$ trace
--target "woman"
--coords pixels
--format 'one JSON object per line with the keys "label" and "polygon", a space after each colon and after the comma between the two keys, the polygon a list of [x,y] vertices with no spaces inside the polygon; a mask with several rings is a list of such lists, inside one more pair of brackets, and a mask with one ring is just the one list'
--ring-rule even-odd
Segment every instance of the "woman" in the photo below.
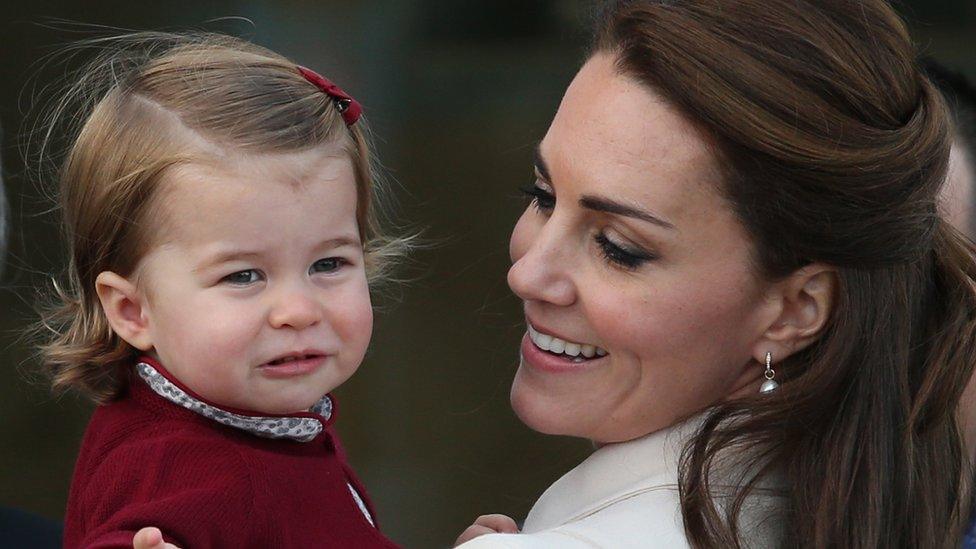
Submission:
{"label": "woman", "polygon": [[918,68],[905,26],[884,0],[797,2],[793,0],[646,0],[613,3],[601,18],[592,54],[570,86],[539,151],[531,203],[512,233],[509,284],[524,303],[527,330],[510,398],[520,418],[537,431],[590,438],[600,449],[546,491],[526,518],[522,534],[480,534],[514,531],[514,523],[502,516],[482,517],[458,539],[466,547],[809,547],[957,547],[968,512],[970,467],[953,412],[976,360],[973,248],[938,213],[935,200],[946,173],[950,134],[943,101]]}

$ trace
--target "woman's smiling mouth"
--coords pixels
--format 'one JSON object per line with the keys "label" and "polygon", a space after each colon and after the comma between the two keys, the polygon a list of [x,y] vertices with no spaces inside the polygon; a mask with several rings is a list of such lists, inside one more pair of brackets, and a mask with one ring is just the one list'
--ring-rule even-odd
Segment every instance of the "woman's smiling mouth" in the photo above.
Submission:
{"label": "woman's smiling mouth", "polygon": [[579,362],[595,356],[602,357],[606,355],[607,351],[597,346],[585,343],[580,343],[569,341],[547,334],[542,333],[538,331],[529,323],[527,323],[527,330],[530,338],[533,344],[542,350],[557,355],[565,355],[571,358],[578,359]]}
{"label": "woman's smiling mouth", "polygon": [[563,372],[577,370],[608,355],[607,350],[592,344],[570,341],[539,331],[527,321],[527,333],[524,338],[521,353],[523,361],[538,369],[551,372]]}

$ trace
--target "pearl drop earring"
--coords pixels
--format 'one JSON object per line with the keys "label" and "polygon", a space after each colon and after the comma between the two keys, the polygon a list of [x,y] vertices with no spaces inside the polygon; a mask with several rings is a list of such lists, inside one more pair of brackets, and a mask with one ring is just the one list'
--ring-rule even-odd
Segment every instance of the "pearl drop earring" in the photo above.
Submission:
{"label": "pearl drop earring", "polygon": [[762,384],[759,391],[762,394],[773,392],[779,387],[779,383],[774,380],[775,372],[771,366],[772,360],[772,356],[770,352],[767,352],[765,356],[765,369],[764,376],[766,380]]}

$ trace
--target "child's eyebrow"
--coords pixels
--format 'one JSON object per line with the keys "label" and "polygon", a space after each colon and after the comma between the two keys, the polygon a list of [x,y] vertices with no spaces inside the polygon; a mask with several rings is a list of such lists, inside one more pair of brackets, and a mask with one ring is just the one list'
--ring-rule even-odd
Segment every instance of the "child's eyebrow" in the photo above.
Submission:
{"label": "child's eyebrow", "polygon": [[[198,272],[226,262],[238,260],[253,260],[261,258],[264,254],[263,252],[244,249],[228,248],[223,248],[208,257],[193,269],[194,272]],[[342,236],[329,239],[323,241],[314,248],[317,250],[323,250],[332,249],[349,246],[354,247],[362,247],[361,239],[355,236]]]}
{"label": "child's eyebrow", "polygon": [[234,260],[243,260],[259,258],[262,254],[258,252],[239,250],[226,250],[207,257],[192,270],[195,272],[203,271],[209,268]]}
{"label": "child's eyebrow", "polygon": [[326,240],[318,247],[323,248],[335,248],[345,246],[361,246],[361,239],[357,236],[342,236],[335,238]]}

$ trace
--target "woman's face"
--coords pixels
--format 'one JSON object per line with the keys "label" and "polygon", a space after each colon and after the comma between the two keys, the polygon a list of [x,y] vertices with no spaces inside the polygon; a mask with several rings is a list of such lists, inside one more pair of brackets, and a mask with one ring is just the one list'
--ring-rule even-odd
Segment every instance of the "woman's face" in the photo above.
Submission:
{"label": "woman's face", "polygon": [[720,177],[717,162],[702,134],[660,97],[615,70],[613,57],[599,53],[586,63],[568,89],[549,131],[539,146],[536,180],[529,193],[535,197],[514,228],[510,248],[513,264],[507,277],[512,290],[523,300],[527,329],[521,348],[521,362],[512,387],[512,406],[526,424],[540,432],[584,437],[603,443],[632,439],[664,428],[738,392],[757,391],[763,367],[755,361],[757,341],[772,318],[765,294],[769,286],[755,275],[750,261],[751,244],[730,206],[719,193]]}

